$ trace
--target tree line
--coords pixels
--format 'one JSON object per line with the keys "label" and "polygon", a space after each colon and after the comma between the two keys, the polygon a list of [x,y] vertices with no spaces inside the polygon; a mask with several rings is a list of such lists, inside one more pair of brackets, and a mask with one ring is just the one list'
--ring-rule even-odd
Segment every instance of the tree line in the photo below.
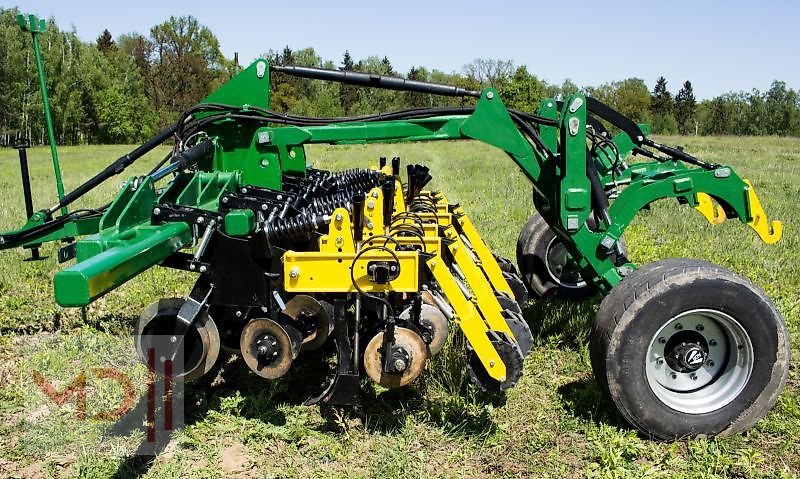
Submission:
{"label": "tree line", "polygon": [[[173,17],[151,28],[148,34],[133,33],[114,36],[106,29],[93,42],[81,42],[75,30],[61,30],[53,19],[48,20],[48,30],[40,38],[57,141],[61,144],[105,143],[136,143],[147,139],[239,71],[238,60],[222,55],[217,37],[193,16]],[[600,85],[579,87],[568,79],[559,85],[546,82],[513,61],[480,58],[451,73],[416,65],[406,72],[398,72],[387,57],[372,56],[356,60],[346,50],[339,62],[321,58],[313,48],[295,49],[287,47],[262,54],[273,64],[298,65],[390,75],[475,89],[490,86],[497,89],[509,107],[534,112],[542,98],[561,98],[579,91],[595,97],[639,122],[649,123],[657,134],[800,135],[800,95],[781,81],[774,81],[767,91],[733,92],[697,102],[690,80],[685,81],[673,96],[664,77],[659,78],[651,92],[644,81],[635,77]],[[348,116],[406,108],[470,104],[472,99],[437,97],[423,93],[380,90],[292,77],[277,72],[272,75],[271,109],[306,116]],[[0,9],[0,144],[9,145],[22,136],[39,145],[46,142],[42,106],[30,37],[16,25],[17,8]]]}

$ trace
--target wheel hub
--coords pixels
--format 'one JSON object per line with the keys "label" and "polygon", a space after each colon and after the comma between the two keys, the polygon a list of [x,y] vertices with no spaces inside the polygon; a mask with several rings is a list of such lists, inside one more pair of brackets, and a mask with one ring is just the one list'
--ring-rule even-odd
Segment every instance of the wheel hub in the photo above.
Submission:
{"label": "wheel hub", "polygon": [[696,371],[702,367],[708,358],[709,352],[708,344],[703,336],[697,333],[690,331],[677,334],[670,339],[665,348],[664,358],[668,366],[675,371],[682,373],[688,373]]}
{"label": "wheel hub", "polygon": [[747,383],[753,367],[753,348],[748,335],[735,319],[721,311],[708,309],[696,309],[674,316],[658,330],[651,341],[647,354],[646,372],[650,388],[658,399],[671,408],[685,413],[700,414],[716,410],[733,401]]}
{"label": "wheel hub", "polygon": [[273,361],[279,354],[280,350],[277,338],[270,334],[264,334],[256,342],[256,347],[259,360],[265,363]]}

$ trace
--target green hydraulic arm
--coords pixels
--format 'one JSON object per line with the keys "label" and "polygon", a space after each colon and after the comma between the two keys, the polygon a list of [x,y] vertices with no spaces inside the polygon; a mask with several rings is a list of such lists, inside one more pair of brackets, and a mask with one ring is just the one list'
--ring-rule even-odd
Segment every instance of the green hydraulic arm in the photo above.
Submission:
{"label": "green hydraulic arm", "polygon": [[[494,88],[473,92],[434,84],[441,94],[473,96],[477,99],[474,107],[432,110],[412,115],[386,114],[376,118],[319,120],[293,119],[269,111],[269,64],[259,59],[186,114],[204,126],[193,137],[211,146],[191,163],[171,171],[177,175],[162,192],[154,185],[163,176],[132,177],[107,210],[52,220],[45,213],[37,212],[21,230],[0,234],[0,249],[88,234],[73,245],[77,263],[55,275],[56,302],[65,306],[83,306],[185,248],[192,246],[203,233],[202,225],[179,222],[158,225],[152,217],[161,204],[169,203],[216,213],[222,195],[247,184],[281,190],[284,175],[303,176],[306,168],[305,144],[351,144],[448,140],[477,140],[503,150],[533,184],[535,206],[563,242],[584,273],[603,291],[611,290],[635,266],[629,263],[615,264],[611,254],[636,213],[651,202],[665,198],[675,198],[696,207],[699,194],[707,194],[725,207],[727,215],[751,223],[762,211],[751,186],[729,167],[698,162],[691,169],[682,163],[692,160],[647,139],[647,128],[630,127],[596,148],[590,149],[596,130],[590,107],[596,101],[576,93],[561,102],[546,99],[537,113],[538,129],[525,119],[531,115],[507,109]],[[597,209],[598,188],[621,184],[616,200],[602,209],[606,220],[590,231],[586,221]],[[671,157],[620,169],[619,159],[647,146],[667,153]],[[429,88],[418,82],[372,76],[352,78],[353,71],[347,81],[386,88]],[[305,68],[300,74],[313,78],[336,79],[345,73]],[[174,133],[183,141],[187,141],[179,125]]]}

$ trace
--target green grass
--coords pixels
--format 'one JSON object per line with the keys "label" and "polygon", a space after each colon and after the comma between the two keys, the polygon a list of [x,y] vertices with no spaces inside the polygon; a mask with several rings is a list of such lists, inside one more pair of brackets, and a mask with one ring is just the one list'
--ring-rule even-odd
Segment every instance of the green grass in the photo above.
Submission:
{"label": "green grass", "polygon": [[[772,412],[747,434],[724,439],[658,443],[639,438],[621,419],[600,392],[591,376],[586,341],[599,298],[579,303],[550,300],[530,304],[525,313],[537,338],[520,383],[503,398],[482,395],[467,384],[458,347],[446,348],[412,389],[368,393],[360,410],[335,410],[301,405],[303,377],[299,373],[271,385],[253,378],[237,362],[224,367],[222,384],[204,381],[190,389],[193,406],[187,426],[174,437],[164,452],[150,461],[131,458],[139,437],[108,437],[109,422],[80,423],[72,419],[70,403],[56,407],[31,385],[31,368],[43,368],[61,387],[82,366],[112,364],[139,378],[145,373],[134,361],[129,329],[142,307],[159,297],[187,294],[191,277],[159,269],[151,270],[81,311],[58,308],[52,300],[51,278],[57,270],[55,245],[44,247],[45,262],[22,262],[24,251],[0,252],[0,476],[126,476],[142,473],[151,478],[191,474],[198,477],[484,477],[796,477],[800,470],[800,386],[797,374],[800,355],[800,209],[800,140],[769,138],[662,138],[665,143],[677,143],[706,160],[730,164],[754,182],[769,216],[785,221],[784,239],[775,246],[763,245],[750,229],[734,221],[711,227],[698,213],[669,201],[641,214],[626,233],[632,259],[639,264],[665,257],[705,257],[746,276],[765,289],[789,323],[793,358],[788,384]],[[435,179],[432,187],[465,206],[492,249],[512,258],[516,237],[530,212],[530,187],[510,160],[495,150],[477,143],[316,147],[309,152],[316,166],[333,169],[367,165],[381,156],[401,155],[403,161],[428,164]],[[117,145],[60,149],[67,187],[73,187],[128,149]],[[19,226],[24,217],[15,151],[3,149],[0,153],[0,231]],[[37,207],[49,206],[55,197],[47,149],[37,148],[30,152]],[[122,178],[91,194],[84,207],[108,201]],[[119,394],[94,383],[95,396],[113,402]],[[165,149],[145,158],[140,173],[156,162]]]}

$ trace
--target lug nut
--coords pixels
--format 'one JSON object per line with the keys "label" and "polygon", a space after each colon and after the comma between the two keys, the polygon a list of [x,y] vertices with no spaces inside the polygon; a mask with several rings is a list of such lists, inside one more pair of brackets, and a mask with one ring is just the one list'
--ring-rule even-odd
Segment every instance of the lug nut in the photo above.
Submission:
{"label": "lug nut", "polygon": [[664,344],[666,343],[666,339],[664,337],[660,337],[658,340],[660,344]]}
{"label": "lug nut", "polygon": [[691,379],[693,380],[697,380],[698,377],[697,376],[695,373],[691,373],[690,376]]}
{"label": "lug nut", "polygon": [[682,324],[681,323],[677,323],[675,326],[675,329],[678,330],[682,330],[683,328]]}
{"label": "lug nut", "polygon": [[677,374],[674,372],[673,371],[670,375],[673,380],[677,379]]}
{"label": "lug nut", "polygon": [[712,347],[717,345],[717,341],[715,339],[711,339],[710,341],[709,339],[709,345],[712,346]]}
{"label": "lug nut", "polygon": [[695,329],[698,331],[702,331],[704,330],[704,326],[701,324],[697,324]]}

